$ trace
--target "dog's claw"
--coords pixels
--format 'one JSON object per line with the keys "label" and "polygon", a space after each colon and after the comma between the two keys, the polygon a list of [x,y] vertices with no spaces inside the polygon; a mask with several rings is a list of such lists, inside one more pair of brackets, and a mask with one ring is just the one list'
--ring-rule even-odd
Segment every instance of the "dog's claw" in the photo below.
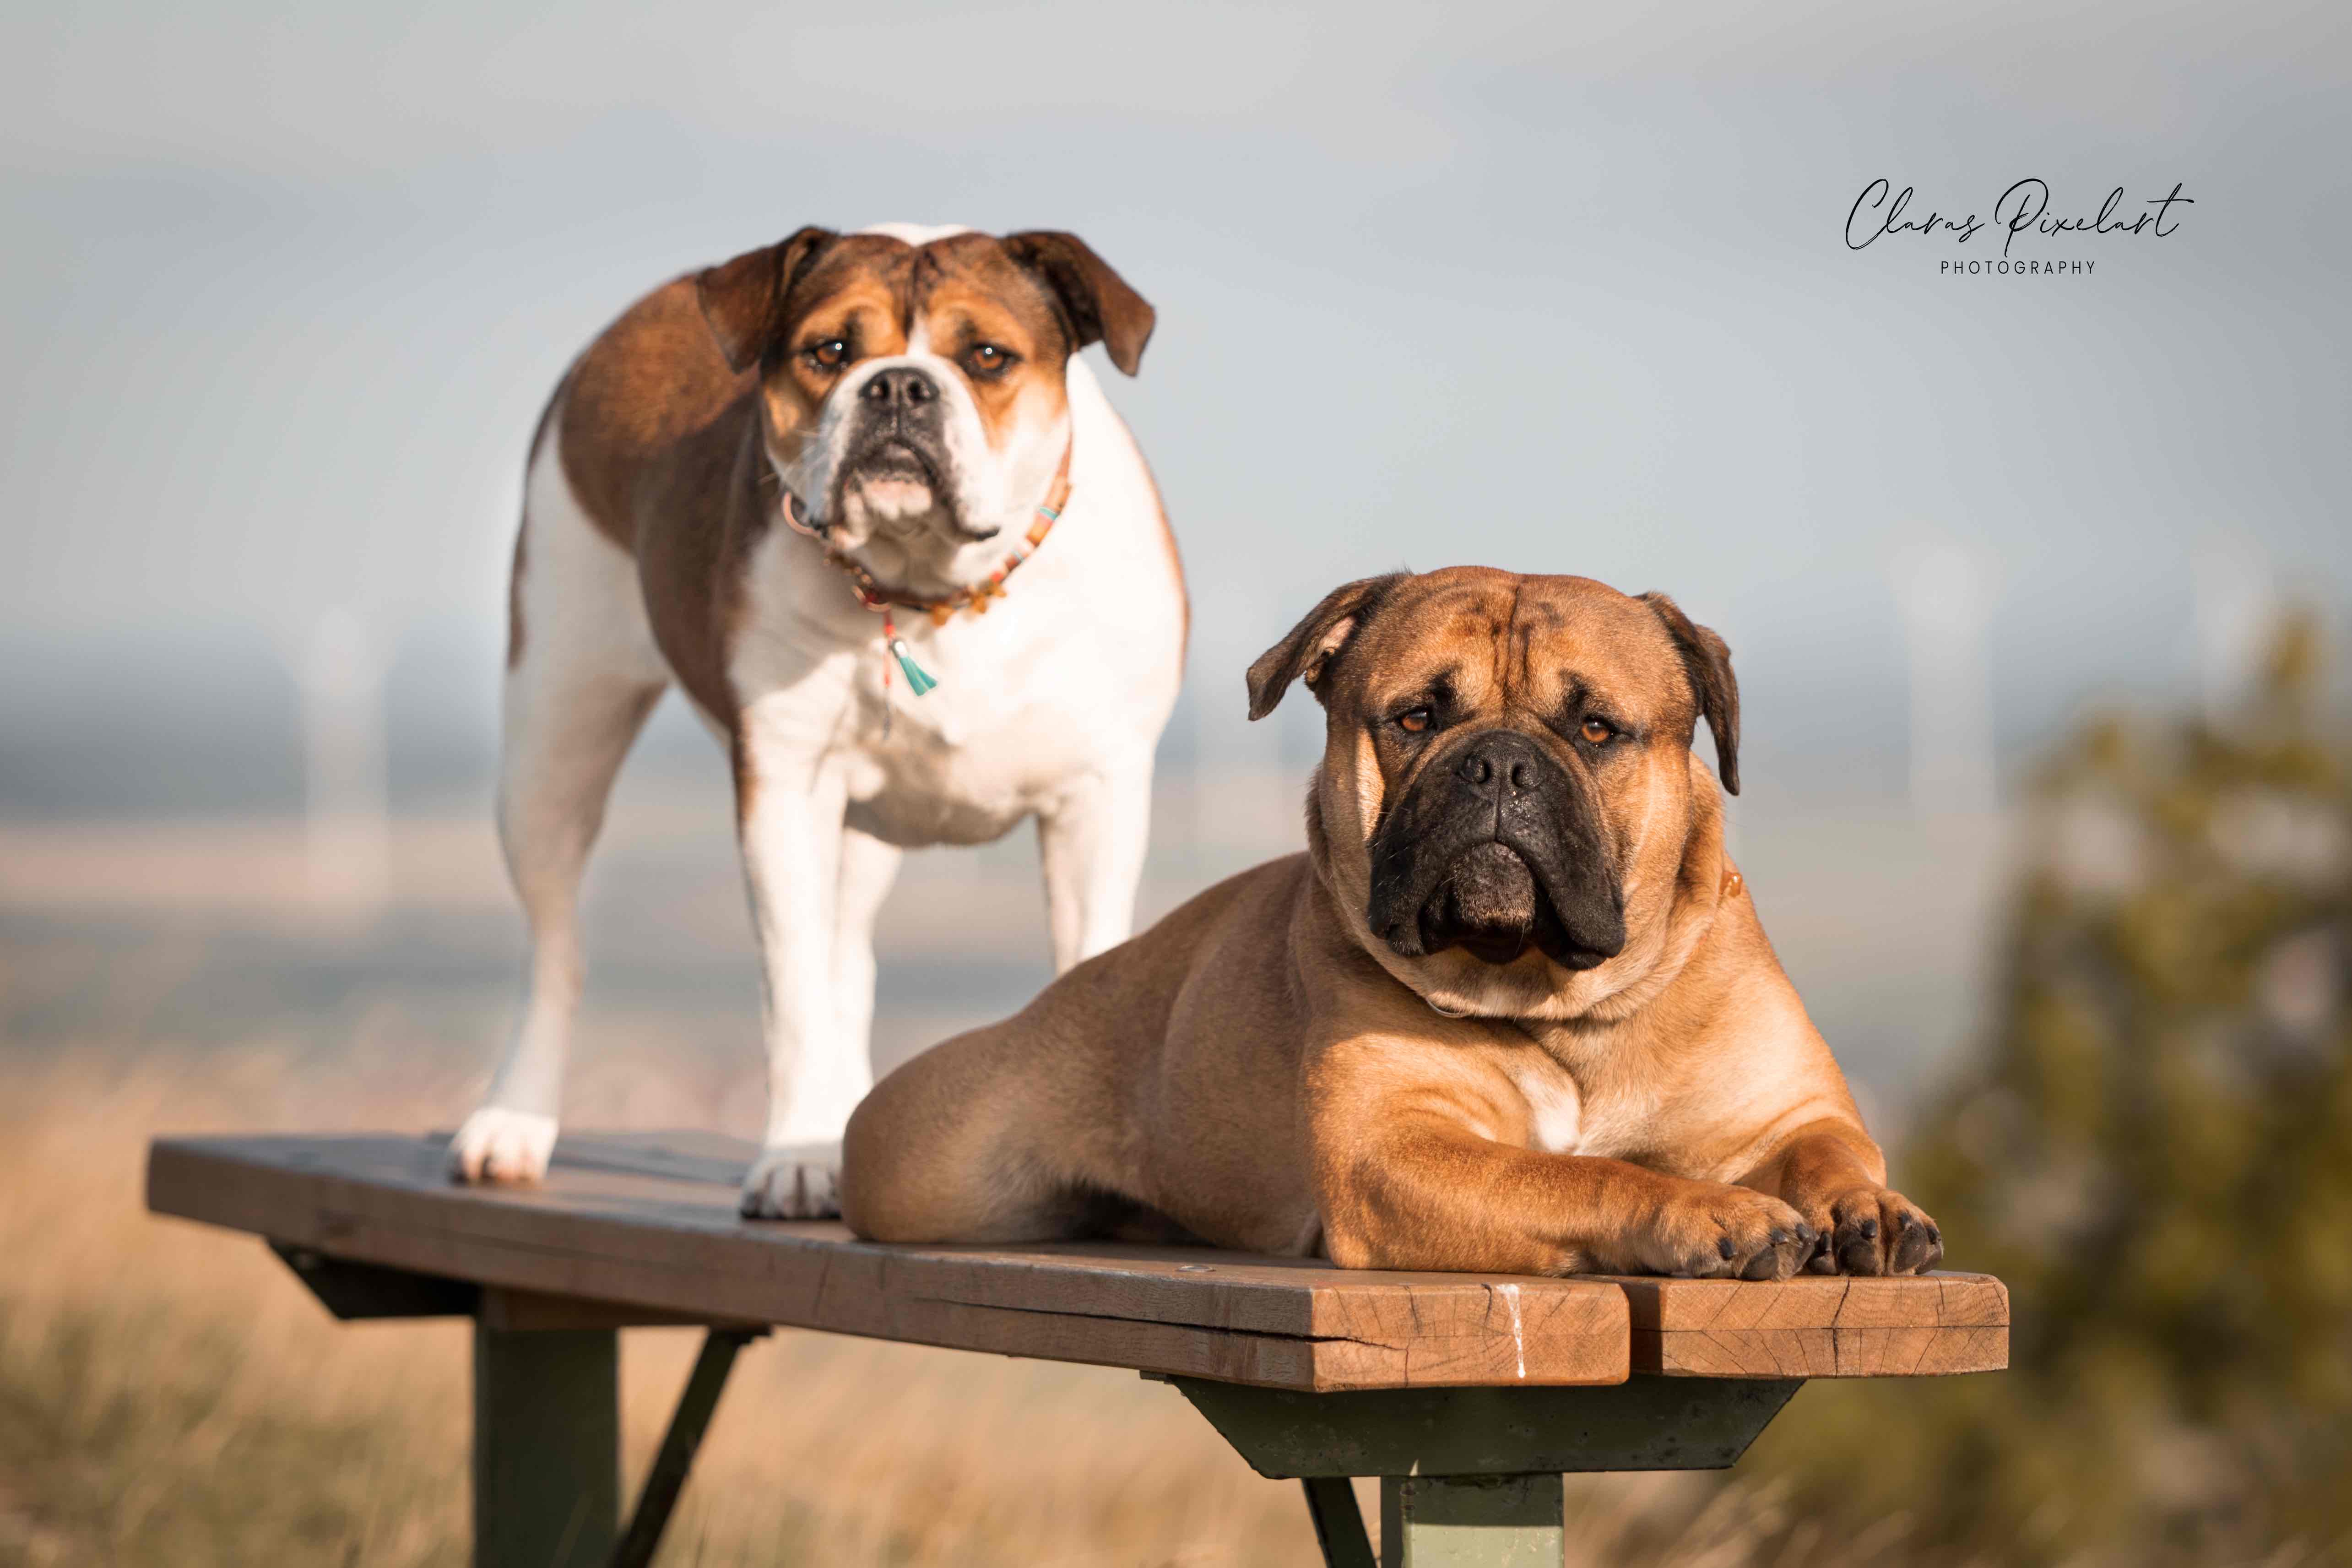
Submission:
{"label": "dog's claw", "polygon": [[473,1112],[450,1141],[447,1167],[453,1178],[465,1183],[535,1183],[544,1178],[560,1126],[555,1117],[486,1105]]}
{"label": "dog's claw", "polygon": [[1784,1279],[1802,1267],[1812,1240],[1800,1215],[1776,1198],[1751,1189],[1708,1183],[1693,1183],[1665,1212],[1654,1251],[1637,1254],[1636,1269],[1686,1278]]}
{"label": "dog's claw", "polygon": [[839,1181],[841,1156],[838,1143],[765,1148],[745,1178],[739,1210],[747,1218],[801,1220],[835,1218],[840,1215]]}
{"label": "dog's claw", "polygon": [[1942,1258],[1940,1231],[1932,1220],[1899,1194],[1882,1188],[1864,1188],[1844,1194],[1831,1205],[1829,1230],[1809,1268],[1815,1272],[1868,1276],[1917,1274],[1934,1268]]}

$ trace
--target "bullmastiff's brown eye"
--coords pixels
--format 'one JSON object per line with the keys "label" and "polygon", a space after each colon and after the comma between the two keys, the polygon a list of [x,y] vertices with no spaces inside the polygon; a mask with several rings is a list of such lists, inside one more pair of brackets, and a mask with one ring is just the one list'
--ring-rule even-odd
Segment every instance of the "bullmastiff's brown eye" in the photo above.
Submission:
{"label": "bullmastiff's brown eye", "polygon": [[1604,744],[1613,738],[1619,732],[1606,721],[1598,718],[1587,717],[1580,728],[1580,733],[1587,742],[1596,746]]}
{"label": "bullmastiff's brown eye", "polygon": [[847,358],[847,345],[845,340],[834,338],[820,341],[803,351],[809,362],[819,369],[827,370],[838,369]]}
{"label": "bullmastiff's brown eye", "polygon": [[998,374],[1009,365],[1013,358],[1010,353],[998,345],[984,342],[971,349],[967,357],[967,363],[975,373],[985,375]]}
{"label": "bullmastiff's brown eye", "polygon": [[1416,708],[1399,715],[1396,721],[1401,728],[1410,732],[1418,733],[1427,731],[1432,723],[1432,711],[1426,708]]}

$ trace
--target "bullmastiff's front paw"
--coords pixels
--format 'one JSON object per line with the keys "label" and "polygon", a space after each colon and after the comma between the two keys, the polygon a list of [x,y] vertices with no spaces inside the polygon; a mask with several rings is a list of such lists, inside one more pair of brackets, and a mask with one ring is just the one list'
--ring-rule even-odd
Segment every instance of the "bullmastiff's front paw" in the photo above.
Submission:
{"label": "bullmastiff's front paw", "polygon": [[1681,1277],[1774,1280],[1790,1279],[1813,1253],[1819,1238],[1817,1231],[1796,1210],[1775,1197],[1746,1188],[1719,1184],[1691,1182],[1664,1205],[1642,1251],[1645,1271]]}
{"label": "bullmastiff's front paw", "polygon": [[838,1217],[841,1158],[839,1143],[812,1145],[773,1146],[764,1149],[744,1181],[740,1209],[745,1217],[803,1220]]}
{"label": "bullmastiff's front paw", "polygon": [[1822,1205],[1811,1224],[1821,1232],[1821,1243],[1806,1267],[1811,1273],[1869,1276],[1917,1274],[1934,1268],[1944,1257],[1939,1228],[1927,1214],[1898,1193],[1880,1187],[1861,1187],[1838,1194]]}

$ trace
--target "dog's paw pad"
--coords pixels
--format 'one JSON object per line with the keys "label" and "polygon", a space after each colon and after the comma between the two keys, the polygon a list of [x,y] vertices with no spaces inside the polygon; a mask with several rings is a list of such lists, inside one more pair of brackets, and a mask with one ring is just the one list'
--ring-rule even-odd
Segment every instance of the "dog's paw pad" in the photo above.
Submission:
{"label": "dog's paw pad", "polygon": [[557,1118],[486,1105],[470,1115],[451,1141],[447,1153],[451,1176],[467,1183],[534,1183],[544,1177],[559,1130]]}
{"label": "dog's paw pad", "polygon": [[1930,1217],[1899,1194],[1882,1188],[1864,1188],[1843,1195],[1832,1205],[1833,1233],[1825,1254],[1834,1258],[1834,1272],[1857,1276],[1906,1275],[1926,1272],[1939,1264],[1943,1256],[1940,1230]]}
{"label": "dog's paw pad", "polygon": [[835,1218],[840,1215],[839,1183],[841,1154],[839,1144],[782,1147],[764,1150],[744,1181],[740,1209],[745,1217],[797,1220]]}
{"label": "dog's paw pad", "polygon": [[1647,1261],[1650,1272],[1685,1277],[1783,1280],[1801,1268],[1817,1245],[1817,1233],[1792,1209],[1774,1197],[1745,1188],[1695,1182],[1680,1202],[1669,1210],[1655,1243],[1657,1253]]}

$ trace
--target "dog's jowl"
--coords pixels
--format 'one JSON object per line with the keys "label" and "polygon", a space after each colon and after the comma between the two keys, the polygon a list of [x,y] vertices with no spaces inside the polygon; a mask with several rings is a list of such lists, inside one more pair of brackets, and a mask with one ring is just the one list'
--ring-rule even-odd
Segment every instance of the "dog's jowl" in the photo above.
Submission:
{"label": "dog's jowl", "polygon": [[740,841],[761,959],[772,1102],[765,1149],[743,1192],[746,1213],[791,1217],[835,1213],[843,1124],[868,1085],[874,921],[906,847],[982,842],[1037,818],[1058,970],[1126,938],[1144,855],[1153,752],[1180,682],[1187,611],[1180,566],[1147,466],[1078,351],[1099,341],[1118,370],[1134,374],[1154,323],[1150,307],[1076,236],[888,227],[847,236],[813,227],[648,294],[589,346],[559,385],[533,441],[514,563],[499,818],[506,856],[532,932],[529,1007],[488,1096],[452,1143],[451,1164],[466,1179],[535,1180],[551,1159],[581,968],[575,896],[615,772],[650,708],[675,682],[728,750],[734,773]]}
{"label": "dog's jowl", "polygon": [[[1799,1271],[1907,1274],[1933,1266],[1942,1251],[1934,1222],[1893,1190],[1836,1064],[1775,959],[1724,842],[1722,791],[1738,792],[1739,706],[1727,647],[1660,594],[1633,598],[1588,580],[1461,568],[1350,583],[1333,592],[1248,671],[1251,715],[1263,716],[1302,681],[1327,710],[1327,747],[1307,801],[1307,850],[1213,887],[1140,936],[1065,974],[1014,1019],[950,1041],[886,1078],[850,1121],[843,1210],[859,1233],[877,1239],[995,1241],[1099,1233],[1182,1235],[1250,1250],[1323,1255],[1348,1266],[1540,1273],[1601,1271],[1775,1279]],[[1711,731],[1721,779],[1691,749],[1701,721]]]}

